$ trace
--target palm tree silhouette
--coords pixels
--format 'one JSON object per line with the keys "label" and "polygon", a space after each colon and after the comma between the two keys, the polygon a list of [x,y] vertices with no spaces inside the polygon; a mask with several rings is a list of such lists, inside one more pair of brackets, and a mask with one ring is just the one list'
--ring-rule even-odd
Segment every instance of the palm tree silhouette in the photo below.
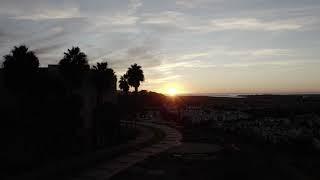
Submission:
{"label": "palm tree silhouette", "polygon": [[126,77],[125,79],[125,75],[123,76],[121,76],[119,82],[119,88],[124,92],[127,94],[129,90],[129,86]]}
{"label": "palm tree silhouette", "polygon": [[144,77],[143,70],[141,69],[142,67],[136,64],[132,64],[134,65],[131,65],[131,67],[129,67],[127,72],[125,76],[127,78],[128,82],[129,85],[135,88],[135,93],[139,92],[138,91],[138,87],[140,86],[140,82],[142,82],[144,81]]}
{"label": "palm tree silhouette", "polygon": [[4,61],[2,65],[4,70],[4,82],[6,87],[17,97],[18,103],[17,109],[19,118],[21,120],[25,119],[26,111],[29,104],[27,104],[28,99],[32,98],[31,94],[35,92],[32,90],[37,90],[37,74],[39,65],[39,61],[34,52],[30,51],[25,45],[18,46],[20,47],[15,46],[11,51],[11,53],[4,56]]}
{"label": "palm tree silhouette", "polygon": [[37,57],[34,53],[33,51],[29,51],[29,49],[24,45],[22,45],[18,47],[16,46],[12,49],[10,54],[4,56],[3,69],[4,69],[5,77],[5,83],[8,89],[13,90],[11,91],[18,93],[18,92],[22,93],[27,91],[25,90],[30,90],[31,87],[35,85],[35,79],[37,71],[38,73],[39,61]]}
{"label": "palm tree silhouette", "polygon": [[111,86],[112,82],[116,80],[116,76],[114,71],[110,68],[108,68],[108,64],[107,62],[103,62],[101,63],[97,63],[97,65],[93,66],[93,81],[95,86],[97,90],[97,95],[98,93],[97,100],[98,104],[101,104],[101,95],[104,91],[108,90]]}
{"label": "palm tree silhouette", "polygon": [[95,71],[101,71],[99,72],[103,71],[102,72],[106,71],[108,67],[108,63],[106,62],[99,63],[98,61],[97,65],[94,65],[93,68]]}
{"label": "palm tree silhouette", "polygon": [[60,60],[59,64],[59,68],[61,72],[64,77],[72,87],[73,88],[77,88],[81,86],[82,84],[83,77],[84,73],[88,71],[90,67],[88,64],[87,55],[81,51],[79,47],[73,47],[70,49],[68,49],[68,52],[64,52],[64,58]]}

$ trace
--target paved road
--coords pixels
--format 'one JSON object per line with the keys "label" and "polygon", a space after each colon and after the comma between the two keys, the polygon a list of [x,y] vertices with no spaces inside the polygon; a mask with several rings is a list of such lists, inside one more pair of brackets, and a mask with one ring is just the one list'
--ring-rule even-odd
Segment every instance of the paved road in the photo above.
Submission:
{"label": "paved road", "polygon": [[[130,152],[129,154],[119,157],[105,163],[103,163],[96,167],[74,176],[69,179],[82,180],[91,179],[106,180],[123,171],[139,162],[144,160],[149,157],[165,151],[173,147],[177,146],[181,144],[182,135],[175,129],[163,124],[159,124],[148,122],[136,122],[139,127],[145,128],[147,127],[156,128],[160,130],[165,134],[165,138],[159,142],[155,144],[148,147],[143,148],[134,152]],[[144,135],[137,138],[134,143],[141,143],[149,138],[145,136],[146,133],[142,133]]]}
{"label": "paved road", "polygon": [[202,128],[198,127],[189,129],[186,128],[182,131],[183,135],[183,144],[179,146],[147,159],[114,176],[111,180],[174,180],[193,180],[197,179],[206,180],[218,179],[229,180],[241,179],[252,180],[260,179],[265,180],[281,180],[285,179],[296,180],[301,180],[312,179],[309,175],[300,171],[291,164],[293,159],[284,159],[285,154],[281,153],[279,154],[275,151],[265,146],[260,147],[246,141],[242,141],[239,137],[222,132],[214,131],[210,128]]}

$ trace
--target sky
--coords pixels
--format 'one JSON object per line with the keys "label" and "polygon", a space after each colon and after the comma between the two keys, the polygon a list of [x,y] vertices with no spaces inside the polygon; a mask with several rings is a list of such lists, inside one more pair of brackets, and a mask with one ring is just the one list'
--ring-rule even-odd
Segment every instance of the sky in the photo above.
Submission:
{"label": "sky", "polygon": [[136,63],[143,67],[146,80],[140,88],[159,92],[165,92],[169,89],[176,89],[178,93],[295,93],[299,92],[320,93],[320,0],[113,0],[0,0],[0,56],[8,54],[13,46],[25,44],[39,56],[41,66],[58,63],[67,49],[77,45],[88,55],[89,63],[94,64],[101,61],[107,61],[110,67],[116,71],[118,78],[123,74],[131,64]]}

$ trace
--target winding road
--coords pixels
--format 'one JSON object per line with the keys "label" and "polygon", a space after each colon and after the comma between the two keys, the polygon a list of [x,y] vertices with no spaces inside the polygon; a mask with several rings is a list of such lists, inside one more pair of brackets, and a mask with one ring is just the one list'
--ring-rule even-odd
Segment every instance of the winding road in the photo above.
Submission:
{"label": "winding road", "polygon": [[155,128],[162,131],[166,137],[159,142],[152,145],[148,147],[143,148],[122,156],[116,158],[105,163],[103,163],[96,167],[81,173],[69,179],[80,180],[94,179],[101,180],[106,180],[134,165],[139,162],[143,161],[149,157],[165,151],[173,147],[177,146],[181,144],[182,136],[180,132],[175,129],[164,124],[160,124],[152,122],[137,122],[137,127],[144,133],[140,133],[140,136],[135,139],[133,143],[138,143],[136,144],[142,143],[151,139],[152,137],[151,133],[146,133],[148,128],[150,129]]}

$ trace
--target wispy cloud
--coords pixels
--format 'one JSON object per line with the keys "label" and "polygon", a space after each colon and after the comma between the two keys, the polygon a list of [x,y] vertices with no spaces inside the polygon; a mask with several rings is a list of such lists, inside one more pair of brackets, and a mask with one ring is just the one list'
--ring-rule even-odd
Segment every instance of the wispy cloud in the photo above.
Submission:
{"label": "wispy cloud", "polygon": [[169,76],[160,78],[156,78],[147,80],[147,83],[152,84],[159,84],[171,82],[172,80],[176,80],[182,77],[180,76],[182,75],[172,75],[174,76]]}
{"label": "wispy cloud", "polygon": [[176,0],[176,5],[186,8],[195,8],[201,5],[214,2],[220,2],[224,0]]}
{"label": "wispy cloud", "polygon": [[[218,47],[205,51],[192,53],[188,54],[172,55],[163,55],[162,63],[158,66],[151,67],[146,70],[151,71],[155,71],[160,73],[166,76],[172,76],[176,72],[180,72],[192,70],[203,69],[201,70],[216,68],[214,69],[221,68],[246,68],[256,66],[280,66],[285,67],[295,65],[302,62],[300,61],[287,60],[297,55],[290,50],[286,49],[259,49],[243,50]],[[225,60],[225,62],[217,61],[217,57]]]}
{"label": "wispy cloud", "polygon": [[24,20],[34,20],[34,21],[38,20],[42,20],[59,19],[65,19],[70,18],[81,17],[80,14],[80,12],[78,8],[69,8],[67,9],[51,9],[43,10],[39,12],[32,14],[26,14],[14,16],[12,17],[13,19]]}
{"label": "wispy cloud", "polygon": [[[125,0],[121,1],[111,0],[102,1],[98,0],[87,1],[81,0],[60,0],[56,1],[46,0],[1,0],[0,13],[0,56],[6,55],[14,45],[25,44],[37,52],[42,65],[55,63],[63,56],[63,51],[72,46],[78,46],[87,53],[91,64],[106,59],[120,76],[132,63],[137,63],[143,66],[147,79],[144,86],[151,89],[169,81],[182,80],[186,76],[190,78],[187,83],[200,81],[203,76],[209,77],[217,72],[222,73],[215,75],[224,76],[227,71],[237,75],[230,82],[237,80],[245,83],[239,74],[246,72],[250,77],[255,78],[256,67],[262,68],[271,75],[278,66],[284,69],[303,66],[306,72],[301,75],[309,74],[309,78],[315,77],[318,72],[319,64],[305,66],[302,62],[316,61],[319,57],[320,2],[291,0],[280,1],[274,0],[263,1],[257,0],[179,0],[169,1]],[[210,85],[202,82],[202,87]],[[269,77],[259,77],[264,80]],[[318,79],[314,84],[320,84]],[[294,75],[295,71],[289,71]]]}
{"label": "wispy cloud", "polygon": [[207,33],[221,31],[228,31],[232,30],[243,31],[295,31],[307,28],[307,27],[315,22],[314,18],[307,17],[301,18],[291,18],[277,19],[265,20],[260,18],[254,17],[245,17],[215,18],[192,16],[191,15],[176,11],[166,11],[158,13],[148,13],[141,15],[139,23],[143,24],[157,27],[158,26],[170,26],[179,29],[184,32],[188,31],[190,32]]}
{"label": "wispy cloud", "polygon": [[296,54],[291,50],[287,49],[254,49],[236,50],[225,49],[220,52],[220,53],[224,53],[225,55],[236,56],[255,57],[262,57],[279,56],[292,56]]}
{"label": "wispy cloud", "polygon": [[297,60],[285,60],[285,59],[281,61],[273,61],[275,60],[267,61],[244,62],[238,63],[229,63],[220,65],[221,68],[242,68],[257,67],[261,67],[265,68],[269,66],[276,67],[274,68],[279,69],[289,67],[296,67],[300,66],[304,64],[315,64],[316,61],[312,60],[313,61]]}
{"label": "wispy cloud", "polygon": [[303,25],[298,22],[282,21],[264,21],[254,18],[232,18],[228,19],[218,19],[210,20],[207,24],[203,25],[192,25],[186,28],[193,31],[206,32],[219,31],[232,30],[253,31],[259,31],[257,30],[268,31],[278,31],[293,30],[297,30],[303,27]]}
{"label": "wispy cloud", "polygon": [[94,22],[97,27],[119,26],[126,26],[135,25],[139,19],[140,18],[135,16],[129,15],[122,15],[118,14],[120,15],[108,16],[106,16],[96,17]]}
{"label": "wispy cloud", "polygon": [[165,24],[174,24],[179,25],[183,22],[185,17],[184,14],[176,11],[163,11],[165,12],[155,13],[146,13],[142,14],[142,18],[141,23],[144,24],[154,24],[158,25]]}
{"label": "wispy cloud", "polygon": [[63,43],[59,44],[61,43],[57,44],[47,45],[45,46],[33,49],[34,52],[38,55],[48,54],[49,53],[57,49],[59,49],[64,45]]}
{"label": "wispy cloud", "polygon": [[143,6],[143,2],[140,0],[129,0],[129,5],[128,14],[131,14],[136,13],[137,10],[142,6]]}
{"label": "wispy cloud", "polygon": [[176,59],[183,61],[181,60],[187,60],[203,57],[207,56],[210,54],[207,52],[203,52],[201,53],[197,53],[187,54],[183,55]]}

